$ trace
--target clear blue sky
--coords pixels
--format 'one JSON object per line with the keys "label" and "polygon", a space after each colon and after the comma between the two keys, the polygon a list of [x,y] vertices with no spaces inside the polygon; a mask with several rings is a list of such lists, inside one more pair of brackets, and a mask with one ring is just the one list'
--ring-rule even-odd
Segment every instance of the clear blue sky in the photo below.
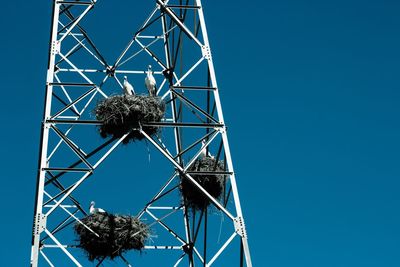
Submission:
{"label": "clear blue sky", "polygon": [[[219,1],[203,0],[226,122],[229,127],[230,142],[255,266],[287,267],[300,266],[309,267],[400,266],[400,151],[400,48],[400,2],[391,0],[373,1],[338,0],[334,1],[289,0],[273,1]],[[3,211],[1,217],[2,232],[0,250],[1,266],[27,266],[29,262],[31,231],[40,127],[46,72],[51,6],[49,1],[7,1],[2,4],[0,55],[2,62],[0,69],[2,99],[0,107],[2,116],[1,137],[1,181],[0,194]],[[106,35],[97,37],[104,47],[116,45],[118,53],[146,14],[154,1],[98,0],[98,24]],[[123,14],[130,14],[135,23],[129,24],[130,17]]]}

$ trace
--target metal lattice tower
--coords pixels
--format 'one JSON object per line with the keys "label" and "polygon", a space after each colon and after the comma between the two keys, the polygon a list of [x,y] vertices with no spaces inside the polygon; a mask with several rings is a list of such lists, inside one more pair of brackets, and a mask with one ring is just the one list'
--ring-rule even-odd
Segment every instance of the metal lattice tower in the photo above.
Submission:
{"label": "metal lattice tower", "polygon": [[[101,122],[93,119],[92,110],[98,100],[106,98],[122,89],[122,77],[127,74],[131,80],[142,80],[146,72],[147,63],[152,62],[158,86],[157,94],[166,102],[167,112],[164,120],[146,125],[160,127],[162,135],[149,136],[140,128],[131,131],[140,131],[151,146],[163,156],[171,167],[171,176],[157,178],[161,188],[143,207],[132,207],[156,232],[158,236],[145,246],[145,251],[151,251],[159,259],[165,256],[165,266],[228,266],[235,260],[238,266],[252,266],[248,243],[220,100],[218,86],[203,11],[201,0],[156,0],[156,6],[117,59],[113,62],[108,62],[83,27],[83,21],[96,4],[95,0],[71,1],[53,0],[53,8],[50,47],[47,75],[44,116],[42,127],[31,257],[31,266],[84,266],[88,264],[76,244],[72,226],[87,214],[87,203],[82,202],[79,189],[96,182],[96,169],[117,149],[127,136],[106,139],[92,138]],[[217,172],[227,177],[222,199],[214,199],[192,176],[208,174],[188,170],[204,148],[224,163],[225,170]],[[212,204],[209,208],[195,212],[189,209],[179,193],[180,179],[187,179],[201,190],[205,198],[209,198]],[[115,260],[124,266],[139,266],[135,261],[135,257],[128,254]],[[95,266],[106,266],[108,261],[99,261]],[[222,219],[227,222],[222,228]]]}

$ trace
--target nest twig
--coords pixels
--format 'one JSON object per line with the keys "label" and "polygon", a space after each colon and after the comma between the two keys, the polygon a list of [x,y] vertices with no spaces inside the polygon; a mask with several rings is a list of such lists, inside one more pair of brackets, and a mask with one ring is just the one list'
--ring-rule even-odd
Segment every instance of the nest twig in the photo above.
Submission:
{"label": "nest twig", "polygon": [[79,238],[79,244],[78,246],[85,250],[87,256],[90,261],[99,260],[106,258],[114,259],[116,257],[129,250],[142,250],[149,235],[149,230],[147,225],[135,217],[124,215],[114,215],[107,213],[94,213],[82,219],[81,222],[91,229],[91,231],[83,225],[79,223],[76,223],[74,229]]}
{"label": "nest twig", "polygon": [[[186,204],[190,208],[197,210],[201,210],[207,207],[211,202],[205,194],[187,178],[181,175],[181,183],[180,190]],[[221,198],[224,188],[226,179],[224,174],[196,174],[194,173],[190,175],[212,196],[217,199]],[[224,171],[224,165],[222,161],[216,161],[216,159],[209,157],[204,157],[195,161],[188,170],[188,172],[196,171],[201,172],[219,172]]]}
{"label": "nest twig", "polygon": [[[111,136],[119,138],[130,131],[130,134],[123,140],[125,144],[131,141],[144,139],[144,136],[138,131],[131,131],[133,129],[138,129],[142,125],[148,122],[160,122],[164,116],[165,110],[165,103],[158,97],[143,95],[116,95],[103,100],[98,103],[94,111],[97,120],[103,121],[98,129],[101,136],[104,138]],[[147,126],[143,126],[142,129],[149,135],[153,135],[159,131],[159,127]]]}

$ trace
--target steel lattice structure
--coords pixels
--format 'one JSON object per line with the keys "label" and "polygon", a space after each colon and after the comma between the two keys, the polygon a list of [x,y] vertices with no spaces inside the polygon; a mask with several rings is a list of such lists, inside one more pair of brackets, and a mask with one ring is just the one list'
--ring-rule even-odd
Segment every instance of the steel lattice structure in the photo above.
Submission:
{"label": "steel lattice structure", "polygon": [[[145,138],[166,160],[171,167],[172,176],[160,177],[160,190],[142,207],[138,207],[138,216],[146,219],[150,226],[156,228],[160,236],[144,248],[150,251],[165,251],[164,255],[178,255],[171,264],[175,266],[224,266],[224,258],[235,259],[239,266],[252,266],[248,243],[221,105],[217,81],[203,13],[202,0],[156,0],[155,7],[117,59],[111,64],[107,61],[83,27],[82,22],[95,5],[95,0],[72,1],[54,0],[46,88],[44,117],[42,128],[31,257],[31,266],[56,266],[61,256],[64,265],[84,266],[86,262],[79,255],[83,253],[74,244],[72,228],[87,212],[82,204],[78,189],[90,183],[95,183],[95,177],[86,182],[89,177],[96,176],[96,170],[120,145],[127,136],[102,140],[90,137],[101,122],[93,119],[92,110],[97,100],[106,98],[122,88],[122,75],[128,75],[132,79],[142,79],[146,72],[143,61],[152,62],[158,86],[157,93],[167,104],[167,114],[163,121],[145,124],[160,127],[162,134],[150,137],[140,127],[131,131],[141,131]],[[213,173],[225,175],[226,183],[222,199],[214,199],[192,176],[210,174],[188,170],[200,154],[204,147],[214,155],[216,159],[224,161],[225,170]],[[209,198],[213,207],[195,212],[189,209],[178,192],[181,179],[188,179],[201,190],[205,198]],[[220,216],[229,222],[228,226],[217,228]],[[122,257],[118,260],[122,265],[131,266],[129,257]],[[211,239],[217,235],[223,238],[222,242],[216,242]],[[234,251],[230,248],[235,242],[240,245]],[[98,261],[97,266],[107,265],[107,261]]]}

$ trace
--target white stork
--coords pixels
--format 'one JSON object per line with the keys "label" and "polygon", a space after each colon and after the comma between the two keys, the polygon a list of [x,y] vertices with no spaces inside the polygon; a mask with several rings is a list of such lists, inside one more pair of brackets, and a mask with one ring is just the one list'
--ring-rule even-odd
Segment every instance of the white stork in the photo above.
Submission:
{"label": "white stork", "polygon": [[124,76],[123,88],[125,95],[134,95],[134,87],[128,82],[127,77],[128,76]]}
{"label": "white stork", "polygon": [[157,87],[155,77],[154,79],[152,68],[150,64],[148,67],[147,74],[145,80],[145,85],[148,91],[150,96],[156,96],[156,91]]}
{"label": "white stork", "polygon": [[91,201],[89,210],[90,214],[101,213],[106,213],[106,211],[100,208],[95,208],[95,202],[93,201]]}
{"label": "white stork", "polygon": [[199,156],[201,159],[206,157],[210,157],[210,158],[214,159],[214,157],[208,150],[208,154],[207,152],[207,149],[205,145],[206,141],[205,143],[205,140],[202,140],[202,147],[203,147],[201,151]]}

